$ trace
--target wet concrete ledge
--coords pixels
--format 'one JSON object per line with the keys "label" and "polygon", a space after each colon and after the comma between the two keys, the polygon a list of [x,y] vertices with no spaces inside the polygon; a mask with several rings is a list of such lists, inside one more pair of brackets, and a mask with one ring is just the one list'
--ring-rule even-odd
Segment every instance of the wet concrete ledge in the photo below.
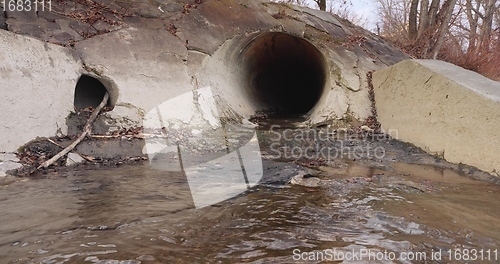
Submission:
{"label": "wet concrete ledge", "polygon": [[423,149],[429,153],[440,156],[452,163],[461,163],[476,167],[497,176],[500,174],[500,157],[498,152],[500,144],[500,98],[500,82],[493,81],[478,74],[445,62],[430,60],[406,60],[389,68],[378,71],[373,74],[373,81],[379,120],[384,130],[391,131],[391,135],[397,135],[398,139],[411,143]]}

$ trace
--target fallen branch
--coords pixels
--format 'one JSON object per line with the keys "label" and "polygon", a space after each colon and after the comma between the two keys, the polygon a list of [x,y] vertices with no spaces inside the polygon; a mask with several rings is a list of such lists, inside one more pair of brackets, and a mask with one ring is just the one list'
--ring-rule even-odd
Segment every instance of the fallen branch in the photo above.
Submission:
{"label": "fallen branch", "polygon": [[123,135],[117,134],[119,135],[91,135],[92,138],[99,139],[115,139],[123,137],[125,137],[128,139],[136,138],[137,139],[144,139],[144,135],[140,134],[130,135]]}
{"label": "fallen branch", "polygon": [[49,138],[46,140],[57,146],[63,149],[65,148],[51,139]]}
{"label": "fallen branch", "polygon": [[90,137],[97,139],[115,139],[121,137],[120,135],[93,135]]}
{"label": "fallen branch", "polygon": [[96,107],[87,121],[84,127],[82,134],[71,144],[63,150],[50,159],[41,164],[37,169],[46,168],[55,162],[59,159],[67,154],[75,148],[86,136],[90,134],[92,125],[95,120],[102,109],[107,103],[109,98],[109,94],[106,92],[103,99],[100,104]]}

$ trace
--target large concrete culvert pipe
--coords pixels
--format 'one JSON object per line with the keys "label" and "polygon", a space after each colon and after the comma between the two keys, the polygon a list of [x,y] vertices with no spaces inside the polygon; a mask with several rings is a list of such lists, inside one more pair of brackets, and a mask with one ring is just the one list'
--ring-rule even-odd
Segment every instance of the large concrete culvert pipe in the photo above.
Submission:
{"label": "large concrete culvert pipe", "polygon": [[287,34],[274,32],[262,34],[249,42],[242,52],[241,57],[244,76],[242,80],[245,85],[246,94],[259,110],[273,111],[277,114],[306,114],[317,104],[323,93],[326,79],[325,61],[321,52],[313,45],[304,39]]}
{"label": "large concrete culvert pipe", "polygon": [[237,120],[241,117],[248,118],[260,111],[269,112],[278,115],[310,117],[327,93],[326,84],[328,80],[329,68],[323,53],[306,39],[281,32],[264,32],[239,36],[227,41],[213,56],[205,65],[205,69],[200,76],[203,83],[209,83],[217,97],[219,110],[225,118]]}

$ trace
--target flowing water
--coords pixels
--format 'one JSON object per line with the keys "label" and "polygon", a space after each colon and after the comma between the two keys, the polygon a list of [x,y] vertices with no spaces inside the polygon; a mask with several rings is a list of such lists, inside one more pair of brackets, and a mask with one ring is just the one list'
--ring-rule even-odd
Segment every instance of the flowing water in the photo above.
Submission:
{"label": "flowing water", "polygon": [[[214,205],[198,209],[195,208],[186,177],[180,172],[155,171],[148,163],[104,169],[70,171],[57,174],[49,174],[42,178],[26,178],[0,187],[0,263],[232,263],[243,262],[266,263],[312,263],[333,261],[348,263],[499,263],[500,237],[500,186],[496,183],[474,180],[456,170],[432,165],[412,164],[400,161],[372,162],[339,159],[332,163],[317,166],[315,170],[306,169],[290,162],[264,161],[264,178],[269,179],[238,196]],[[299,171],[313,172],[314,177],[304,177],[303,181],[312,180],[317,184],[292,185],[287,182]]]}

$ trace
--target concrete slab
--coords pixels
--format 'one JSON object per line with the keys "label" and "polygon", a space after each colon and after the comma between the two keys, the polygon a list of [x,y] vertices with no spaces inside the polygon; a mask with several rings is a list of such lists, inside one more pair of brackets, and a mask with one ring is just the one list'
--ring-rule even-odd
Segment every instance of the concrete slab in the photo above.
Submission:
{"label": "concrete slab", "polygon": [[[500,82],[489,79],[475,72],[464,70],[452,64],[446,63],[442,61],[434,60],[417,60],[418,63],[437,73],[438,73],[448,78],[470,90],[471,90],[480,95],[488,98],[496,102],[500,102]],[[459,70],[457,73],[457,67]]]}
{"label": "concrete slab", "polygon": [[394,48],[390,46],[390,44],[375,35],[368,35],[364,44],[364,49],[370,51],[373,58],[372,60],[376,60],[379,61],[387,66],[393,65],[403,60],[410,59],[412,58],[410,56],[401,52],[395,52]]}
{"label": "concrete slab", "polygon": [[10,161],[15,162],[19,162],[19,160],[15,154],[11,153],[0,153],[0,162]]}
{"label": "concrete slab", "polygon": [[[237,1],[227,0],[221,0],[219,1],[208,1],[194,9],[190,11],[189,16],[184,17],[177,25],[183,36],[188,48],[195,50],[204,52],[211,55],[227,40],[246,31],[268,30],[276,26],[275,20],[272,16],[265,12],[257,12],[255,5],[260,5],[259,9],[264,7],[257,2],[249,4],[241,4]],[[249,8],[249,5],[254,5],[255,8]],[[198,37],[203,35],[203,38]]]}
{"label": "concrete slab", "polygon": [[[169,99],[193,89],[186,64],[188,51],[181,41],[166,30],[128,28],[108,34],[95,37],[78,43],[75,47],[85,64],[92,68],[98,69],[100,75],[112,79],[117,85],[119,92],[117,105],[124,104],[130,104],[146,112]],[[135,116],[130,119],[142,119]]]}
{"label": "concrete slab", "polygon": [[74,88],[79,77],[82,66],[74,51],[27,37],[0,30],[0,60],[2,64],[0,68],[0,78],[2,82],[2,95],[0,99],[2,110],[0,117],[0,134],[3,138],[0,142],[0,150],[10,152],[14,151],[23,144],[39,136],[46,137],[54,136],[58,133],[66,134],[66,118],[73,109]]}
{"label": "concrete slab", "polygon": [[445,62],[430,60],[406,60],[391,67],[374,73],[373,78],[377,109],[382,128],[403,141],[412,143],[430,153],[441,156],[450,162],[467,164],[496,175],[500,172],[500,157],[498,153],[500,142],[500,122],[500,82],[493,81],[475,73]]}
{"label": "concrete slab", "polygon": [[5,162],[0,162],[0,177],[4,177],[8,175],[7,172],[10,170],[18,169],[18,168],[22,167],[22,164],[16,162],[10,161],[3,161]]}
{"label": "concrete slab", "polygon": [[13,11],[7,10],[6,13],[6,17],[9,19],[15,19],[21,21],[32,22],[36,21],[38,17],[37,14],[37,13],[34,8],[29,11],[24,11],[26,10],[20,11]]}
{"label": "concrete slab", "polygon": [[[350,29],[349,29],[342,23],[333,15],[331,13],[309,8],[292,5],[290,5],[291,8],[297,11],[301,12],[310,16],[309,18],[313,25],[321,27],[317,29],[321,29],[322,26],[326,32],[335,33],[332,35],[343,34],[351,35],[353,34]],[[331,25],[328,25],[319,21],[321,20]],[[342,29],[340,30],[334,27]]]}
{"label": "concrete slab", "polygon": [[6,23],[7,25],[8,30],[15,33],[22,34],[33,37],[37,38],[41,38],[44,34],[44,28],[42,24],[36,24],[24,21],[17,20],[13,19],[8,19]]}
{"label": "concrete slab", "polygon": [[79,154],[75,153],[68,153],[67,159],[66,162],[66,166],[74,166],[84,162],[85,160]]}
{"label": "concrete slab", "polygon": [[346,30],[342,27],[336,24],[325,21],[315,16],[311,15],[307,13],[302,13],[298,12],[297,16],[300,21],[304,21],[307,25],[319,30],[326,32],[332,36],[338,38],[345,38],[348,34],[351,35],[352,33],[347,28]]}

